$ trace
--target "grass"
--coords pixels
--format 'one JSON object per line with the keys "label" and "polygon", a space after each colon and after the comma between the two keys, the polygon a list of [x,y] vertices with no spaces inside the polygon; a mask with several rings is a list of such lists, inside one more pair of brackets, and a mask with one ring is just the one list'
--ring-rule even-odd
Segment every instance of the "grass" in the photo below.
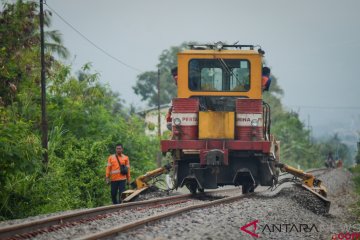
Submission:
{"label": "grass", "polygon": [[[356,166],[349,169],[353,174],[353,179],[355,186],[355,191],[356,193],[359,197],[360,198],[360,164],[356,165]],[[360,222],[360,200],[353,206],[353,211],[355,214],[357,218],[358,222]]]}

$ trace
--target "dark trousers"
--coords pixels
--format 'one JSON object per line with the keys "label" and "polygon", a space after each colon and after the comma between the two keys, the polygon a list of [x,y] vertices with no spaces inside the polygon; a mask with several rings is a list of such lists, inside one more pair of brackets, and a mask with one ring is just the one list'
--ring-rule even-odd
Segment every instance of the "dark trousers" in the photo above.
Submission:
{"label": "dark trousers", "polygon": [[[121,180],[117,181],[111,181],[111,196],[113,204],[116,204],[121,203],[121,195],[125,190],[125,186],[126,180]],[[119,202],[117,199],[118,191],[119,193]]]}

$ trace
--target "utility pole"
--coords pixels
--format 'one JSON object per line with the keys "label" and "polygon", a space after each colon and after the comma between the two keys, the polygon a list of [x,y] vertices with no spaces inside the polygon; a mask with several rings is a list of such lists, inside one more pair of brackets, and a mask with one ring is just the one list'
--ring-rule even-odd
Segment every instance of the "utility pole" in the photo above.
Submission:
{"label": "utility pole", "polygon": [[310,116],[308,113],[307,118],[307,126],[309,133],[308,138],[308,142],[311,143],[311,133],[310,120]]}
{"label": "utility pole", "polygon": [[43,0],[40,0],[40,26],[41,58],[41,115],[42,113],[41,120],[42,144],[43,149],[45,150],[43,154],[43,162],[45,169],[48,163],[48,129],[46,115],[46,91],[45,70],[45,66],[44,45],[44,29],[43,31],[44,25],[43,3]]}
{"label": "utility pole", "polygon": [[[160,69],[158,69],[158,73],[157,86],[157,91],[158,97],[157,101],[158,109],[158,137],[160,143],[161,137],[161,126],[160,109]],[[160,167],[161,167],[161,153],[159,150],[157,160],[157,166]]]}
{"label": "utility pole", "polygon": [[360,164],[360,139],[358,143],[357,141],[357,154],[355,158],[355,160],[356,164]]}
{"label": "utility pole", "polygon": [[160,69],[158,69],[158,73],[157,86],[157,93],[158,97],[157,95],[158,100],[157,98],[158,112],[158,136],[160,140],[161,134],[161,126],[160,109]]}

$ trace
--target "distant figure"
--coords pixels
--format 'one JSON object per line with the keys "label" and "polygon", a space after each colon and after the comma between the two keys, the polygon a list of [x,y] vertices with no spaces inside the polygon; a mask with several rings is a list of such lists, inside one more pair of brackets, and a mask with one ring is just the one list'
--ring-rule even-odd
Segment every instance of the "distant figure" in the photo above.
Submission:
{"label": "distant figure", "polygon": [[329,152],[328,155],[327,159],[325,164],[327,168],[335,168],[335,161],[333,157],[331,152]]}
{"label": "distant figure", "polygon": [[342,168],[343,164],[342,159],[339,159],[337,162],[337,168]]}
{"label": "distant figure", "polygon": [[200,60],[194,59],[189,62],[189,80],[188,85],[189,89],[193,91],[197,91],[200,90],[201,86],[201,71],[199,61]]}
{"label": "distant figure", "polygon": [[172,69],[171,68],[171,73],[177,87],[178,75],[178,68],[176,67]]}
{"label": "distant figure", "polygon": [[264,91],[268,91],[271,83],[270,73],[270,71],[271,73],[270,68],[266,67],[263,67],[262,72],[262,90]]}
{"label": "distant figure", "polygon": [[167,114],[166,115],[167,129],[171,131],[172,129],[172,114],[173,106],[171,106],[168,110]]}
{"label": "distant figure", "polygon": [[[172,113],[173,107],[171,104],[171,106],[168,110],[167,114],[166,115],[167,129],[171,131],[172,129]],[[177,85],[178,79],[178,67],[175,67],[171,69],[171,74],[175,82],[176,87],[178,84]]]}

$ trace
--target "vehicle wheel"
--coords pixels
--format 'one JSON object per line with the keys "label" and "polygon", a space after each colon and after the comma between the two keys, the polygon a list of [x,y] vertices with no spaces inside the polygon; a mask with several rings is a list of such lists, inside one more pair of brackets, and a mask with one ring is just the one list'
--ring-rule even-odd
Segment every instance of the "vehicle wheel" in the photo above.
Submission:
{"label": "vehicle wheel", "polygon": [[187,184],[186,186],[189,190],[191,194],[195,194],[197,189],[197,185],[195,184]]}
{"label": "vehicle wheel", "polygon": [[242,194],[245,194],[254,192],[255,188],[253,185],[254,184],[246,184],[242,185]]}

